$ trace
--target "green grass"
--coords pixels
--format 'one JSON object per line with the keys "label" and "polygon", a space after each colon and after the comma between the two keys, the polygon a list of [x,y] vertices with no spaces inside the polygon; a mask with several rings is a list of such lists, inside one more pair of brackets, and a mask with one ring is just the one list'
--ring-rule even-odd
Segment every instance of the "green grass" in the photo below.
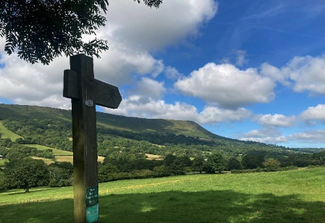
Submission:
{"label": "green grass", "polygon": [[38,150],[46,150],[51,149],[53,151],[53,155],[58,156],[72,156],[73,154],[73,152],[61,150],[53,148],[48,147],[46,146],[35,144],[29,144],[25,146],[29,147],[33,147],[37,149]]}
{"label": "green grass", "polygon": [[[242,222],[253,223],[323,223],[325,218],[325,168],[317,168],[282,172],[264,173],[183,176],[140,180],[127,180],[100,184],[100,222],[125,223],[160,223],[164,222],[191,223],[238,223]],[[30,194],[26,194],[21,190],[16,190],[0,193],[0,222],[57,222],[73,222],[73,187],[65,188],[40,188],[32,189]]]}
{"label": "green grass", "polygon": [[2,121],[0,121],[0,130],[1,138],[8,138],[12,140],[10,141],[16,141],[16,139],[21,138],[22,138],[22,137],[9,130],[3,125]]}

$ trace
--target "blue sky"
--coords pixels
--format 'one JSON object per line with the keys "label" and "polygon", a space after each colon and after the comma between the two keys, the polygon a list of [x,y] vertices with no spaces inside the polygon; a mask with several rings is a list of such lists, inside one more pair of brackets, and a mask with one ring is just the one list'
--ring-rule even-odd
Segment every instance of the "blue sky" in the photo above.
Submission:
{"label": "blue sky", "polygon": [[[110,50],[102,54],[102,58],[94,60],[96,78],[119,86],[124,100],[118,110],[100,109],[105,112],[128,116],[190,120],[197,122],[215,134],[238,139],[258,141],[292,147],[325,147],[325,25],[325,2],[318,0],[263,0],[222,0],[218,1],[208,0],[165,0],[159,9],[151,9],[130,0],[111,0],[107,16],[107,25],[98,31],[98,36],[109,40]],[[27,104],[65,108],[70,108],[69,100],[62,98],[62,71],[69,67],[68,58],[62,57],[55,60],[48,66],[28,64],[20,60],[14,55],[8,56],[3,53],[4,40],[0,41],[1,62],[3,66],[0,70],[0,102],[6,103]]]}

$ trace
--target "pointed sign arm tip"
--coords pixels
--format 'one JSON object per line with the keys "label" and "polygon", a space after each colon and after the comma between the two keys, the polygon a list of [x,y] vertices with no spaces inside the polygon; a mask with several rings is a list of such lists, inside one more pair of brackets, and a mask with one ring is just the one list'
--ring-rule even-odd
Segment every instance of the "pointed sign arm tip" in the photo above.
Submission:
{"label": "pointed sign arm tip", "polygon": [[[118,88],[117,87],[103,82],[95,79],[94,82],[94,87],[95,97],[96,98],[92,99],[95,103],[95,104],[113,109],[117,109],[120,104],[122,100],[122,98]],[[71,70],[65,70],[64,73],[64,85],[63,96],[67,98],[75,99],[79,99],[80,97],[80,86],[77,73]]]}

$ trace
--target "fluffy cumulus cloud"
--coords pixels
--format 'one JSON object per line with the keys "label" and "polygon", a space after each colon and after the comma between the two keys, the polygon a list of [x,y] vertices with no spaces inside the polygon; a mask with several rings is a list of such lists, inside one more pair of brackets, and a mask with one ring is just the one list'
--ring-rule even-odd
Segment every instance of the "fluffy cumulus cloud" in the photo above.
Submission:
{"label": "fluffy cumulus cloud", "polygon": [[70,104],[69,100],[63,98],[63,86],[62,82],[63,78],[63,70],[69,66],[66,60],[62,58],[55,59],[51,66],[44,66],[39,64],[33,65],[27,63],[19,59],[15,56],[11,56],[3,55],[0,61],[0,63],[6,65],[0,69],[0,97],[14,102],[20,104],[31,104],[64,108],[69,108]]}
{"label": "fluffy cumulus cloud", "polygon": [[258,73],[256,69],[241,70],[230,64],[224,64],[218,65],[214,63],[208,63],[203,67],[196,71],[194,71],[187,77],[180,80],[175,83],[175,87],[180,90],[183,94],[200,98],[210,104],[216,104],[222,107],[232,109],[256,103],[266,103],[271,101],[275,95],[273,91],[276,86],[272,80],[266,77],[261,77]]}
{"label": "fluffy cumulus cloud", "polygon": [[325,123],[325,104],[320,104],[314,107],[310,107],[301,114],[300,117],[303,121],[310,122],[320,121],[324,123]]}
{"label": "fluffy cumulus cloud", "polygon": [[157,77],[163,70],[164,66],[161,60],[157,60],[153,58],[151,54],[145,51],[138,50],[133,50],[129,48],[124,49],[118,47],[118,43],[111,45],[109,51],[103,53],[99,59],[94,59],[94,64],[95,74],[96,78],[100,79],[106,82],[108,82],[114,85],[120,86],[124,84],[131,83],[133,80],[132,74],[136,73],[138,75],[145,75],[149,74],[153,77]]}
{"label": "fluffy cumulus cloud", "polygon": [[122,42],[125,47],[129,47],[141,49],[146,51],[151,50],[158,49],[185,39],[188,35],[197,35],[201,24],[213,18],[217,11],[218,7],[217,3],[212,0],[203,0],[199,1],[191,0],[166,1],[157,9],[151,9],[142,4],[136,5],[133,1],[127,0],[118,0],[114,1],[110,1],[110,6],[107,15],[107,26],[115,41]]}
{"label": "fluffy cumulus cloud", "polygon": [[157,9],[153,8],[149,8],[143,4],[138,4],[129,0],[121,0],[117,1],[111,1],[107,15],[107,22],[106,27],[97,32],[100,38],[108,39],[110,47],[109,51],[103,53],[101,59],[97,60],[96,67],[98,77],[113,84],[120,85],[131,82],[132,78],[130,75],[136,73],[142,75],[148,74],[155,78],[164,70],[164,62],[155,58],[149,52],[158,50],[170,45],[177,44],[182,41],[186,41],[187,37],[197,36],[201,25],[213,18],[217,11],[218,5],[212,0],[205,0],[198,2],[184,0],[176,1],[166,1]]}
{"label": "fluffy cumulus cloud", "polygon": [[284,85],[288,86],[290,84],[287,80],[288,77],[278,68],[269,64],[270,63],[263,63],[260,68],[261,69],[260,74],[269,78],[275,82],[279,82]]}
{"label": "fluffy cumulus cloud", "polygon": [[256,115],[254,118],[255,121],[259,124],[265,126],[270,126],[285,127],[289,127],[295,125],[296,123],[297,118],[294,116],[288,116],[290,117],[280,114],[267,114],[263,115]]}
{"label": "fluffy cumulus cloud", "polygon": [[274,144],[278,143],[287,142],[288,140],[287,138],[281,135],[281,131],[278,129],[274,127],[263,127],[263,128],[256,130],[252,130],[247,133],[243,134],[241,140],[250,141],[260,142],[265,143],[270,143]]}
{"label": "fluffy cumulus cloud", "polygon": [[241,140],[250,141],[254,141],[258,142],[274,144],[283,143],[293,143],[297,142],[310,145],[314,144],[317,145],[320,143],[324,143],[325,141],[325,130],[314,130],[302,132],[300,132],[285,136],[283,136],[281,132],[278,128],[272,127],[262,127],[264,128],[252,130],[242,136]]}
{"label": "fluffy cumulus cloud", "polygon": [[[110,50],[102,54],[102,59],[94,59],[95,74],[97,78],[115,85],[121,86],[129,83],[135,79],[131,76],[135,74],[144,75],[149,75],[154,78],[158,76],[164,69],[163,61],[153,57],[151,51],[158,50],[170,45],[176,44],[182,41],[186,41],[187,37],[196,37],[199,33],[201,25],[213,18],[217,11],[218,5],[212,0],[204,0],[198,1],[190,0],[168,1],[164,2],[159,9],[150,9],[142,4],[138,4],[131,0],[121,0],[117,1],[111,1],[107,15],[107,25],[98,31],[98,38],[108,39]],[[5,67],[0,69],[0,97],[16,103],[33,104],[57,107],[69,107],[70,102],[62,97],[62,88],[63,70],[69,68],[68,58],[58,58],[48,66],[39,65],[31,65],[17,59],[17,55],[6,56],[3,50],[3,39],[0,43],[1,64]]]}
{"label": "fluffy cumulus cloud", "polygon": [[204,108],[204,109],[200,114],[198,120],[198,122],[202,124],[215,123],[219,123],[227,121],[234,122],[238,122],[248,118],[251,116],[251,112],[243,108],[239,108],[235,110],[223,109],[217,107],[209,106],[208,106]]}
{"label": "fluffy cumulus cloud", "polygon": [[175,119],[180,120],[191,120],[197,122],[201,124],[215,124],[223,122],[233,122],[240,121],[247,118],[251,115],[250,111],[242,108],[235,110],[222,109],[215,107],[208,106],[204,108],[202,112],[198,112],[196,107],[193,106],[186,103],[177,102],[173,104],[169,104],[162,100],[155,100],[149,97],[147,97],[134,95],[124,100],[123,100],[118,110],[106,110],[107,112],[126,116],[142,117],[151,118]]}
{"label": "fluffy cumulus cloud", "polygon": [[179,72],[176,68],[169,66],[165,69],[165,74],[168,79],[172,80],[176,80],[181,78],[185,76]]}
{"label": "fluffy cumulus cloud", "polygon": [[309,91],[312,94],[325,94],[325,55],[321,55],[323,56],[315,57],[308,56],[302,57],[295,57],[290,61],[282,68],[278,68],[266,63],[261,66],[261,74],[281,83],[288,85],[292,87],[294,91],[299,92]]}
{"label": "fluffy cumulus cloud", "polygon": [[134,95],[151,98],[156,100],[162,98],[162,97],[166,91],[165,87],[163,82],[159,82],[146,77],[145,77],[141,79],[136,86],[130,93],[133,95]]}
{"label": "fluffy cumulus cloud", "polygon": [[298,133],[293,134],[287,137],[289,139],[287,140],[297,141],[305,143],[325,143],[325,130],[311,130],[313,131],[309,131]]}
{"label": "fluffy cumulus cloud", "polygon": [[236,52],[235,50],[236,58],[236,65],[241,66],[242,66],[248,62],[247,56],[247,52],[243,50],[237,50]]}
{"label": "fluffy cumulus cloud", "polygon": [[[256,103],[269,103],[275,96],[274,89],[277,83],[287,86],[298,92],[308,91],[312,94],[325,94],[325,55],[318,57],[313,57],[309,56],[301,57],[295,57],[281,68],[276,67],[268,63],[264,63],[257,69],[251,68],[244,70],[239,69],[232,64],[226,63],[218,65],[214,63],[208,63],[203,67],[191,73],[188,77],[184,77],[180,79],[175,83],[175,87],[187,96],[193,96],[201,99],[210,104],[215,104],[225,108],[233,109]],[[289,126],[293,125],[295,117],[287,117],[276,114],[274,115],[259,116],[256,120],[264,125],[285,126]],[[240,66],[245,63],[246,52],[241,50],[236,51],[237,57],[236,64]]]}

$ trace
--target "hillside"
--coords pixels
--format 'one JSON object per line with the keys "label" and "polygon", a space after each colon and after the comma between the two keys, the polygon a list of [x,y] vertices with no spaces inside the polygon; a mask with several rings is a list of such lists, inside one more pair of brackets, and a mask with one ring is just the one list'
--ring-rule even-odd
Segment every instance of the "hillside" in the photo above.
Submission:
{"label": "hillside", "polygon": [[[147,153],[160,155],[164,155],[169,153],[180,154],[192,154],[193,156],[203,152],[222,151],[227,153],[238,154],[246,153],[252,151],[282,152],[286,148],[254,142],[248,142],[227,138],[213,134],[194,122],[190,121],[165,120],[161,119],[150,119],[126,117],[97,112],[97,129],[98,135],[99,155],[108,156],[108,151],[102,152],[110,148],[120,148],[133,148],[134,153]],[[71,111],[67,110],[33,106],[0,104],[0,120],[2,125],[14,134],[19,143],[44,145],[52,148],[71,151]]]}
{"label": "hillside", "polygon": [[[171,120],[157,119],[151,119],[128,117],[115,115],[99,112],[97,112],[97,128],[103,130],[133,133],[134,134],[155,133],[160,135],[163,134],[168,134],[181,135],[191,137],[197,137],[205,141],[209,141],[213,140],[225,143],[226,142],[232,142],[247,144],[252,144],[252,142],[248,142],[231,139],[214,134],[205,129],[198,124],[192,121]],[[57,121],[62,123],[71,124],[71,111],[59,109],[44,107],[21,105],[14,105],[0,104],[0,120],[12,119],[25,120],[48,120]],[[267,146],[265,144],[255,143],[263,146]]]}
{"label": "hillside", "polygon": [[[325,164],[325,151],[313,153],[309,152],[296,151],[276,146],[230,139],[212,134],[194,122],[169,120],[153,120],[127,117],[98,113],[97,137],[98,151],[98,178],[100,182],[104,182],[124,179],[157,177],[198,173],[213,173],[227,170],[241,172],[285,170],[300,167]],[[72,149],[71,116],[70,111],[64,110],[31,106],[7,105],[0,105],[0,156],[0,179],[7,179],[11,171],[16,174],[14,165],[26,165],[42,159],[48,166],[41,162],[46,173],[46,167],[50,171],[49,182],[44,180],[36,186],[62,186],[71,185],[72,179],[69,171],[72,171],[72,160],[73,156]],[[0,185],[0,191],[5,189],[16,188],[17,176],[14,181],[6,180],[7,184]]]}
{"label": "hillside", "polygon": [[[110,129],[142,133],[147,132],[165,133],[205,138],[218,137],[203,128],[194,122],[190,121],[162,120],[164,119],[150,119],[127,117],[98,112],[97,115],[97,124],[99,128],[101,127]],[[62,121],[71,122],[71,111],[59,109],[43,107],[20,105],[12,105],[0,104],[0,120],[11,118],[37,119],[40,120],[49,119],[57,121]]]}

